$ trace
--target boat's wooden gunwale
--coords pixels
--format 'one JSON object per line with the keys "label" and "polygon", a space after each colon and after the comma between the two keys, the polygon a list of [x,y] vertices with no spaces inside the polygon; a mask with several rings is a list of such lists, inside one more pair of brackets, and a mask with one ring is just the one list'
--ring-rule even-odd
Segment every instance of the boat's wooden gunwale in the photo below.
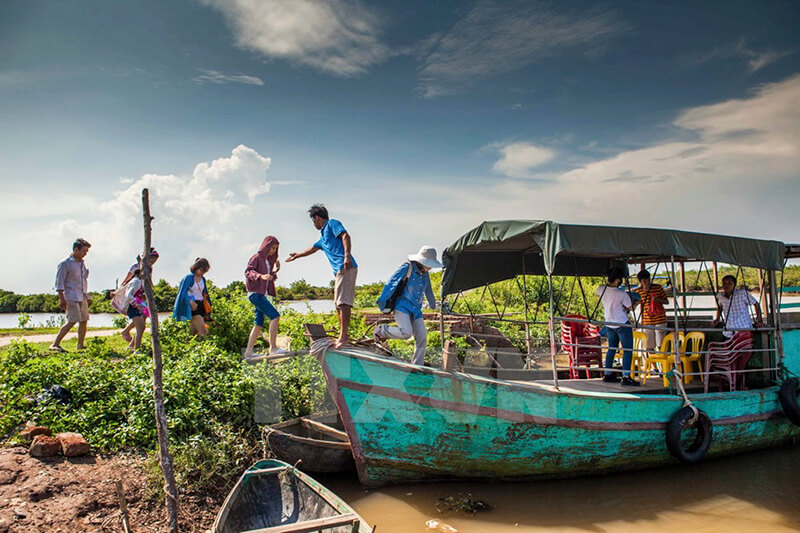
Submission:
{"label": "boat's wooden gunwale", "polygon": [[340,450],[350,450],[350,442],[332,441],[324,440],[298,436],[275,428],[271,428],[267,431],[272,431],[279,432],[291,441],[310,446],[317,447],[322,447]]}

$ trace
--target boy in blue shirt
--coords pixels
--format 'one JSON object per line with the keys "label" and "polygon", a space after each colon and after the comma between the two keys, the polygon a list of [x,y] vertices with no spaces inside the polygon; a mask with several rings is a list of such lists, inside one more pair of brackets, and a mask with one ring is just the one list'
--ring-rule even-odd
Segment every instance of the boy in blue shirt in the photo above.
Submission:
{"label": "boy in blue shirt", "polygon": [[316,229],[320,231],[320,239],[311,247],[299,253],[291,253],[285,262],[291,262],[298,258],[307,256],[315,253],[319,250],[323,250],[329,261],[335,277],[334,290],[334,301],[337,311],[340,329],[340,334],[334,346],[338,348],[349,343],[349,327],[351,311],[353,305],[357,274],[357,264],[351,253],[351,238],[342,224],[338,220],[330,219],[326,208],[321,204],[315,204],[309,210],[309,215]]}

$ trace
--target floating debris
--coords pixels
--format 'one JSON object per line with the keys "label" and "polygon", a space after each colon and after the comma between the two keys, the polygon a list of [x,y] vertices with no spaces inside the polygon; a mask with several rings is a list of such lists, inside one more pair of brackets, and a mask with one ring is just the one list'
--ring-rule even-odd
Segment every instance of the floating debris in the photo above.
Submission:
{"label": "floating debris", "polygon": [[443,533],[458,533],[457,529],[450,525],[437,519],[432,519],[425,522],[428,529],[439,531]]}
{"label": "floating debris", "polygon": [[436,499],[435,506],[438,512],[450,511],[454,510],[474,514],[477,512],[490,510],[492,506],[481,500],[474,500],[470,493],[465,495],[451,496]]}

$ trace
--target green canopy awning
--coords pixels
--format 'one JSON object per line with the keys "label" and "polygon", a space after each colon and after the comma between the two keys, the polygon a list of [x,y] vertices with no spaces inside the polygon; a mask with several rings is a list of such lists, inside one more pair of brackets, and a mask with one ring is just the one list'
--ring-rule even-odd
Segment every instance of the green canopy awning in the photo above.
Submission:
{"label": "green canopy awning", "polygon": [[782,242],[663,229],[561,224],[550,221],[523,220],[487,221],[467,233],[446,249],[443,255],[444,269],[442,296],[511,278],[521,274],[584,275],[604,275],[614,262],[664,262],[673,257],[678,261],[712,261],[778,271],[783,269],[785,246]]}

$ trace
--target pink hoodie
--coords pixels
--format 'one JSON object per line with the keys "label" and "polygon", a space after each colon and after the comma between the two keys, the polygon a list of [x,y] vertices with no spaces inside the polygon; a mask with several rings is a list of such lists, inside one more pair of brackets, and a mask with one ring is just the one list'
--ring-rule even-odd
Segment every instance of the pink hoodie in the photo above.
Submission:
{"label": "pink hoodie", "polygon": [[[262,242],[257,253],[252,256],[245,271],[245,283],[247,291],[262,294],[268,294],[272,296],[276,296],[274,280],[266,281],[260,278],[261,275],[272,273],[272,267],[278,259],[278,253],[271,255],[267,255],[270,248],[273,244],[279,245],[277,238],[273,236],[266,236]],[[276,273],[272,277],[277,278]]]}

